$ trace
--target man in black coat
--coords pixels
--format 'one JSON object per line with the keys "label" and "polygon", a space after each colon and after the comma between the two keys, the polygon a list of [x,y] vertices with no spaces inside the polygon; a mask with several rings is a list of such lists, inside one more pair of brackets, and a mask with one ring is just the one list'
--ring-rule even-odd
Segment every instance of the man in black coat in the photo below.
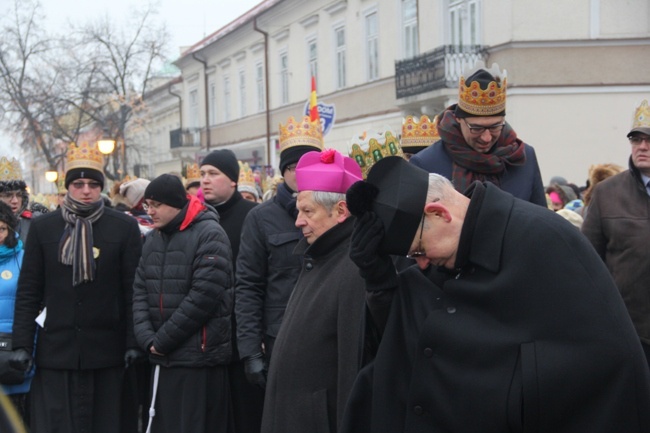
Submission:
{"label": "man in black coat", "polygon": [[[442,176],[425,172],[397,157],[383,159],[372,168],[367,182],[352,188],[347,197],[353,212],[361,216],[352,239],[351,257],[364,272],[368,291],[394,292],[386,322],[375,323],[383,334],[375,360],[361,371],[346,409],[345,432],[502,432],[506,431],[567,432],[650,432],[650,377],[639,341],[623,302],[605,266],[584,237],[570,223],[546,209],[517,199],[490,183],[475,183],[466,196],[454,190],[450,182]],[[385,254],[409,255],[418,263],[395,277],[384,272],[389,261]],[[374,318],[384,317],[369,298],[369,305]],[[373,278],[383,273],[384,282]]]}
{"label": "man in black coat", "polygon": [[361,325],[365,303],[363,281],[348,254],[353,223],[345,201],[345,192],[352,183],[362,178],[360,169],[354,160],[332,150],[310,152],[301,157],[296,170],[297,183],[299,190],[297,205],[299,212],[296,223],[304,235],[294,252],[304,256],[302,271],[290,298],[277,339],[269,372],[261,433],[336,432],[350,391],[359,369]]}
{"label": "man in black coat", "polygon": [[[214,207],[219,212],[219,221],[229,238],[232,249],[233,267],[236,267],[236,261],[238,257],[242,227],[247,215],[257,204],[244,199],[237,189],[237,183],[239,179],[240,166],[234,153],[230,149],[213,150],[200,163],[201,186],[206,202]],[[234,330],[232,336],[233,349],[232,362],[229,368],[229,378],[230,382],[236,433],[258,433],[262,415],[263,395],[263,390],[250,384],[245,377],[244,364],[237,350],[236,335]],[[232,314],[232,329],[236,330],[236,316]]]}
{"label": "man in black coat", "polygon": [[155,403],[156,413],[152,426],[152,432],[231,433],[230,401],[227,366],[231,358],[232,262],[229,242],[224,230],[219,226],[217,213],[194,197],[187,194],[180,180],[175,175],[163,174],[152,181],[146,188],[144,196],[147,213],[152,217],[154,231],[147,236],[135,278],[133,308],[136,338],[141,348],[147,351],[159,375],[154,375],[154,388],[158,390]]}
{"label": "man in black coat", "polygon": [[242,229],[241,252],[237,259],[235,301],[235,313],[237,317],[237,337],[240,356],[246,362],[246,375],[250,383],[265,388],[267,370],[288,301],[301,270],[302,256],[292,253],[302,237],[302,231],[294,225],[297,216],[296,201],[297,188],[296,179],[296,167],[299,160],[305,153],[322,150],[322,136],[319,122],[311,122],[307,116],[300,124],[290,118],[286,126],[280,126],[280,168],[284,181],[278,185],[277,194],[271,199],[253,209],[247,216]]}
{"label": "man in black coat", "polygon": [[[105,207],[100,194],[104,184],[103,157],[95,146],[83,143],[79,146],[72,144],[69,149],[65,182],[68,192],[60,209],[33,220],[26,245],[15,305],[14,332],[15,364],[27,369],[35,352],[36,373],[31,389],[31,429],[35,432],[119,432],[122,413],[121,403],[125,366],[143,356],[134,339],[132,313],[132,291],[134,275],[141,250],[140,232],[136,221],[127,215]],[[37,338],[35,321],[39,326]]]}

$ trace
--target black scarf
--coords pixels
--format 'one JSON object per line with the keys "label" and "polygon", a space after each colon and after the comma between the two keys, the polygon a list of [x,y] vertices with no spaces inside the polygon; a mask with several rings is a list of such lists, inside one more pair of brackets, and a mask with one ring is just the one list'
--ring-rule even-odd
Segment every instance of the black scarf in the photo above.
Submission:
{"label": "black scarf", "polygon": [[92,224],[102,216],[104,211],[104,200],[100,199],[96,202],[88,204],[75,200],[68,193],[61,206],[63,219],[67,223],[59,244],[59,262],[65,265],[73,265],[73,286],[94,280],[96,267],[93,250],[93,233]]}
{"label": "black scarf", "polygon": [[297,219],[298,213],[296,206],[297,199],[295,195],[295,192],[290,189],[284,181],[283,183],[279,184],[277,190],[276,199],[279,205],[284,208],[287,212],[294,220]]}

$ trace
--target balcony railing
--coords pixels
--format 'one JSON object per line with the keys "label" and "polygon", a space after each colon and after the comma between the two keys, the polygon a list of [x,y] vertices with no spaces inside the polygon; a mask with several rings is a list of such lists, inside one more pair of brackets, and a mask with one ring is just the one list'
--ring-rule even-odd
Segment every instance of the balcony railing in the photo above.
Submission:
{"label": "balcony railing", "polygon": [[170,131],[170,148],[187,147],[200,147],[201,143],[201,128],[188,128],[184,129],[178,129]]}
{"label": "balcony railing", "polygon": [[476,45],[470,46],[458,46],[446,45],[438,47],[434,50],[406,60],[396,61],[395,66],[396,94],[397,99],[420,94],[443,88],[455,88],[458,84],[458,80],[463,71],[473,66],[477,60],[485,60],[487,56],[485,47]]}

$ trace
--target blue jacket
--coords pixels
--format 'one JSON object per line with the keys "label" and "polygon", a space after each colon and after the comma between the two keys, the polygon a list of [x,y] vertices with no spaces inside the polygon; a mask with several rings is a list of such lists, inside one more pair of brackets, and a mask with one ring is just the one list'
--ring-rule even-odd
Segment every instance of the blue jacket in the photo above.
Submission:
{"label": "blue jacket", "polygon": [[[12,333],[15,298],[17,289],[17,285],[23,258],[24,251],[22,248],[16,255],[7,259],[0,263],[0,333]],[[3,385],[2,389],[6,395],[29,392],[31,381],[35,370],[31,370],[27,376],[25,381],[21,384],[17,385]]]}
{"label": "blue jacket", "polygon": [[[547,206],[544,189],[536,156],[534,149],[529,145],[525,144],[526,164],[519,166],[509,166],[500,179],[500,188],[505,191],[510,193],[517,198],[546,207]],[[452,176],[452,161],[443,144],[442,140],[440,140],[429,147],[419,152],[409,160],[412,164],[431,173],[437,173],[451,180]]]}

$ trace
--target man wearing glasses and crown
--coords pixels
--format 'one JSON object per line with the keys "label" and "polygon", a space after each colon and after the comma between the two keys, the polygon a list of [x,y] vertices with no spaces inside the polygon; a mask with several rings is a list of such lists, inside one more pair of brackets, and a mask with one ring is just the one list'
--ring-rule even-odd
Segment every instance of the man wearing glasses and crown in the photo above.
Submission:
{"label": "man wearing glasses and crown", "polygon": [[541,176],[534,149],[519,139],[513,129],[505,120],[507,73],[500,71],[496,63],[488,70],[480,60],[469,73],[460,77],[458,104],[448,107],[438,118],[438,132],[441,139],[410,158],[411,163],[431,173],[437,173],[451,180],[456,190],[463,193],[475,180],[491,182],[518,198],[547,207]]}
{"label": "man wearing glasses and crown", "polygon": [[[12,365],[16,368],[28,370],[34,361],[37,366],[31,389],[31,430],[41,432],[121,432],[122,402],[125,368],[145,354],[138,348],[133,332],[132,296],[134,276],[141,250],[140,232],[136,220],[123,213],[105,207],[101,194],[104,184],[103,157],[94,144],[82,143],[78,145],[72,143],[68,149],[65,182],[68,191],[59,209],[33,220],[25,249],[22,272],[19,277],[14,316]],[[34,339],[38,322],[38,337]]]}

